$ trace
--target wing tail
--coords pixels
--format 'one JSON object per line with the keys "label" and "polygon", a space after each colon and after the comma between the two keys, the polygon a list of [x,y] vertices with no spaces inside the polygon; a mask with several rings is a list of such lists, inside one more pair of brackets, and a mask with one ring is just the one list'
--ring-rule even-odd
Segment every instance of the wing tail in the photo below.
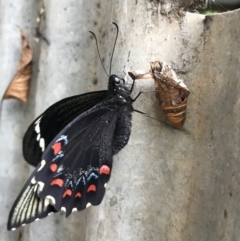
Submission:
{"label": "wing tail", "polygon": [[19,227],[45,217],[49,214],[56,211],[54,208],[47,199],[42,199],[38,197],[39,190],[39,186],[37,183],[33,184],[31,183],[25,187],[19,195],[14,204],[9,215],[9,217],[7,227],[8,230],[14,230]]}

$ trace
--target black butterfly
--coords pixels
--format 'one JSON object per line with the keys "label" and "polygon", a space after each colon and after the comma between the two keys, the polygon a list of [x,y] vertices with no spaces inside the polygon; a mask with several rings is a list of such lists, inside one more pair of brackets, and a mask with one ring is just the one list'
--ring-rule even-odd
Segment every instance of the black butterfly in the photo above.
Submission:
{"label": "black butterfly", "polygon": [[8,230],[13,230],[19,227],[45,217],[51,213],[62,210],[66,212],[67,217],[74,211],[80,211],[91,205],[96,205],[100,204],[104,196],[106,183],[109,181],[112,167],[112,157],[122,149],[128,142],[131,130],[131,117],[133,110],[132,103],[136,100],[130,97],[135,81],[134,76],[130,74],[133,79],[133,83],[130,89],[126,85],[125,80],[115,75],[110,75],[108,90],[87,93],[80,95],[67,98],[60,101],[51,106],[32,123],[25,134],[23,141],[23,153],[27,162],[37,167],[36,168],[24,186],[16,200],[10,212],[7,226]]}

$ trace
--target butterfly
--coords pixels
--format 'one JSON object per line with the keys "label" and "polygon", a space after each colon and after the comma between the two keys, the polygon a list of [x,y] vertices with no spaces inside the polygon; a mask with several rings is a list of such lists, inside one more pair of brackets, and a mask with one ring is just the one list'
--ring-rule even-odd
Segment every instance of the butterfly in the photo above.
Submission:
{"label": "butterfly", "polygon": [[9,215],[7,230],[14,230],[19,227],[45,217],[52,213],[58,212],[62,210],[66,212],[66,217],[75,211],[80,211],[92,205],[99,205],[101,202],[105,193],[106,184],[109,180],[112,168],[113,156],[121,150],[128,142],[131,131],[131,117],[134,110],[132,105],[135,100],[130,97],[134,86],[135,80],[134,76],[129,73],[133,80],[130,89],[124,79],[114,75],[109,75],[108,90],[96,91],[66,98],[52,105],[38,117],[33,122],[29,127],[23,139],[23,153],[24,157],[28,163],[36,167],[24,186],[13,205]]}

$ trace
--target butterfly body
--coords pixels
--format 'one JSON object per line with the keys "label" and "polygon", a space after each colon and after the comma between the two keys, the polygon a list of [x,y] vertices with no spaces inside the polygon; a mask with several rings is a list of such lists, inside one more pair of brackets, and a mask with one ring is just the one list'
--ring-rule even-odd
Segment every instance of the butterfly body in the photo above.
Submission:
{"label": "butterfly body", "polygon": [[112,167],[112,157],[122,149],[127,143],[129,139],[131,131],[131,117],[133,110],[132,104],[133,100],[130,96],[133,86],[130,91],[125,84],[125,80],[114,75],[109,76],[109,85],[107,91],[92,92],[77,96],[67,98],[58,102],[50,107],[31,124],[24,137],[23,142],[23,151],[26,161],[37,167],[29,178],[15,202],[9,215],[8,229],[14,229],[26,224],[47,216],[52,212],[65,211],[67,217],[74,211],[80,211],[91,205],[96,205],[100,204],[104,196],[106,184],[109,180]]}

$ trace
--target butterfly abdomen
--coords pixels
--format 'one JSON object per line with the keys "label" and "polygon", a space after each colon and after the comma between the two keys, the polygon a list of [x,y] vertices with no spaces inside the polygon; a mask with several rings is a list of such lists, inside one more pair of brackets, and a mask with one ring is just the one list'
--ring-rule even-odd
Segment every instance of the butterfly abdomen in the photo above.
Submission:
{"label": "butterfly abdomen", "polygon": [[131,121],[132,115],[130,111],[129,112],[122,114],[124,113],[120,113],[119,117],[118,117],[114,134],[113,143],[112,148],[113,146],[113,154],[115,154],[119,152],[128,142],[130,137],[131,131]]}

